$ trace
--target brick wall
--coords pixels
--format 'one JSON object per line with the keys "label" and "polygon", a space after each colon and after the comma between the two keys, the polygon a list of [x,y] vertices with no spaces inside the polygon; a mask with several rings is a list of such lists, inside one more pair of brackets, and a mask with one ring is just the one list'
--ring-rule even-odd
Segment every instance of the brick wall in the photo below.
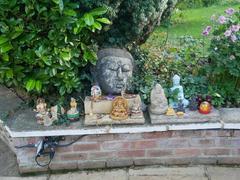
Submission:
{"label": "brick wall", "polygon": [[[240,164],[240,130],[193,130],[191,131],[173,131],[146,133],[130,134],[120,134],[92,135],[86,136],[71,146],[57,149],[55,157],[50,166],[50,169],[54,170],[67,169],[90,169],[95,168],[118,167],[137,165],[153,165],[157,164],[164,165],[176,165],[199,164]],[[38,167],[34,161],[35,149],[19,149],[16,153],[20,171],[22,173],[40,171],[45,171],[48,169]],[[13,143],[17,145],[22,145],[26,143],[35,143],[40,139],[36,138],[18,138],[13,140]],[[63,143],[70,142],[77,137],[72,136],[68,136]]]}

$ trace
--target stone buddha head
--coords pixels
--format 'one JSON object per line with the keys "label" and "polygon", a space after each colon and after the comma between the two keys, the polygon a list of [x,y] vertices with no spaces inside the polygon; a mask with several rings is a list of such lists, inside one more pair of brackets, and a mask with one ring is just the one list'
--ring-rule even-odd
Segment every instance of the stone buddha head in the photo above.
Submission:
{"label": "stone buddha head", "polygon": [[129,79],[132,78],[133,68],[133,58],[130,53],[125,50],[116,48],[109,48],[101,50],[98,53],[98,60],[95,68],[94,69],[94,74],[95,80],[101,88],[105,94],[119,94],[127,88],[129,84]]}

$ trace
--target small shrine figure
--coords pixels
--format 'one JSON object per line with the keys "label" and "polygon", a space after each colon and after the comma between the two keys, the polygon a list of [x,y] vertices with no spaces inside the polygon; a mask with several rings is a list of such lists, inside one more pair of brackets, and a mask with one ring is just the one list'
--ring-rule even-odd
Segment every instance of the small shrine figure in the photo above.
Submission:
{"label": "small shrine figure", "polygon": [[52,106],[50,110],[51,116],[51,118],[52,122],[57,121],[59,118],[59,116],[64,114],[65,112],[64,108],[63,107],[59,105],[54,105],[56,106]]}
{"label": "small shrine figure", "polygon": [[180,84],[180,77],[178,75],[174,75],[173,80],[173,87],[170,89],[172,93],[173,92],[176,90],[178,90],[178,92],[177,96],[178,102],[175,102],[174,101],[169,104],[174,108],[177,108],[178,107],[178,103],[179,101],[183,101],[182,102],[185,108],[189,105],[189,101],[186,99],[185,99],[184,95],[183,88]]}
{"label": "small shrine figure", "polygon": [[176,110],[177,110],[177,113],[175,113],[179,116],[183,116],[185,112],[185,110],[184,105],[182,101],[181,100],[178,104],[178,106]]}
{"label": "small shrine figure", "polygon": [[128,103],[126,99],[121,96],[116,97],[113,101],[112,108],[112,110],[110,116],[113,120],[124,120],[128,119]]}
{"label": "small shrine figure", "polygon": [[133,104],[131,108],[131,118],[136,118],[144,116],[142,115],[141,104],[139,98],[138,98],[136,99],[135,99]]}
{"label": "small shrine figure", "polygon": [[175,110],[171,107],[170,106],[167,110],[166,115],[169,116],[175,116],[176,114]]}
{"label": "small shrine figure", "polygon": [[197,111],[199,106],[198,99],[199,98],[193,97],[192,97],[189,104],[189,110],[192,111]]}
{"label": "small shrine figure", "polygon": [[37,123],[43,125],[45,120],[45,119],[49,117],[49,114],[47,109],[47,105],[45,101],[45,99],[41,98],[40,98],[36,100],[38,101],[37,102],[36,109],[33,111],[37,112],[36,116],[35,116],[37,120]]}
{"label": "small shrine figure", "polygon": [[70,105],[70,110],[67,111],[67,118],[72,122],[79,120],[79,111],[77,109],[77,104],[76,99],[72,98],[71,98]]}
{"label": "small shrine figure", "polygon": [[91,96],[93,101],[98,101],[96,100],[100,99],[101,95],[102,97],[102,92],[100,86],[96,85],[94,85],[93,87],[92,85],[91,92]]}

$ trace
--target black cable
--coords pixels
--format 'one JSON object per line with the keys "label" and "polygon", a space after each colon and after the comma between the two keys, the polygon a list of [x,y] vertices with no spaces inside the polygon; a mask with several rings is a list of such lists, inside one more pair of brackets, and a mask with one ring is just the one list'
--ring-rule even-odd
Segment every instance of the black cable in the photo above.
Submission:
{"label": "black cable", "polygon": [[83,135],[79,137],[75,140],[67,144],[56,144],[56,147],[65,147],[69,146],[73,144],[85,136],[87,135]]}
{"label": "black cable", "polygon": [[16,146],[14,147],[18,149],[23,148],[31,148],[36,147],[35,144],[26,144],[28,145],[18,146]]}

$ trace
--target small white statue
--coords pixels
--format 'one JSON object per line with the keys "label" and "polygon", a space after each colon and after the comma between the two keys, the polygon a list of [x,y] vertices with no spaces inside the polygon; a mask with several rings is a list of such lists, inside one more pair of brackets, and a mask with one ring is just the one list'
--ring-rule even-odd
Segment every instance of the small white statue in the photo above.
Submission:
{"label": "small white statue", "polygon": [[94,101],[98,100],[102,95],[102,92],[100,86],[96,85],[94,85],[93,87],[92,85],[91,92],[91,96]]}
{"label": "small white statue", "polygon": [[170,105],[172,108],[176,108],[178,107],[178,103],[181,101],[183,104],[185,109],[189,104],[189,102],[186,98],[185,100],[183,89],[183,88],[180,84],[180,76],[176,75],[174,75],[173,80],[173,87],[170,89],[172,93],[176,90],[178,90],[178,92],[177,96],[178,102],[172,101],[171,103],[170,101]]}

